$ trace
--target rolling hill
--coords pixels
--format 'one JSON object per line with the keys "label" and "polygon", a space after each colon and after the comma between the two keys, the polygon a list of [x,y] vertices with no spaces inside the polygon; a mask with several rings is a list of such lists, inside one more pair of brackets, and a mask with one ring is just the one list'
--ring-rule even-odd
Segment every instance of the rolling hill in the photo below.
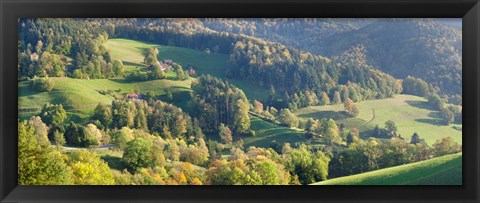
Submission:
{"label": "rolling hill", "polygon": [[[122,79],[109,79],[81,80],[69,78],[53,78],[56,83],[55,89],[51,92],[36,93],[28,87],[28,82],[19,82],[19,94],[20,118],[26,118],[39,112],[44,103],[63,103],[71,119],[76,120],[87,118],[99,102],[110,103],[114,96],[100,94],[99,90],[111,90],[115,94],[119,95],[132,92],[135,88],[143,92],[153,91],[158,95],[165,94],[165,89],[171,89],[174,93],[175,104],[187,110],[190,100],[188,93],[190,89],[190,85],[194,78],[186,81],[160,80],[141,82],[128,82]],[[319,106],[307,107],[299,110],[296,115],[304,119],[310,117],[320,119],[325,117],[332,118],[339,123],[344,123],[348,128],[357,127],[363,136],[368,136],[368,132],[376,125],[383,126],[385,121],[390,120],[395,121],[402,136],[408,139],[415,131],[430,144],[434,143],[436,139],[446,136],[453,136],[458,143],[462,140],[461,131],[457,131],[450,126],[437,125],[436,112],[430,110],[425,107],[425,100],[419,97],[407,95],[398,95],[394,98],[378,100],[363,101],[357,104],[360,109],[360,115],[354,119],[343,114],[343,105]],[[120,59],[131,69],[145,67],[142,65],[143,57],[142,52],[151,47],[158,47],[160,51],[160,59],[171,59],[184,66],[192,65],[196,67],[199,74],[211,74],[225,79],[223,68],[226,62],[226,54],[208,54],[202,51],[177,47],[163,46],[124,39],[111,39],[104,45],[111,50],[113,59]],[[245,145],[255,145],[268,146],[273,139],[279,142],[297,140],[298,137],[292,138],[278,135],[271,129],[269,132],[257,132],[257,138],[246,138]],[[266,90],[256,87],[252,84],[245,81],[229,80],[243,90],[249,98],[261,100],[266,98],[268,94]],[[252,119],[252,126],[253,130],[262,129],[269,123],[258,119]],[[372,106],[375,110],[375,117],[372,121]],[[297,134],[289,128],[287,133]]]}
{"label": "rolling hill", "polygon": [[251,130],[255,131],[255,136],[243,137],[244,145],[246,149],[250,146],[265,147],[270,147],[270,145],[274,140],[279,143],[283,145],[283,143],[290,143],[292,144],[296,142],[305,142],[306,140],[305,136],[305,132],[299,130],[277,125],[263,120],[259,118],[254,116],[250,116],[251,122]]}
{"label": "rolling hill", "polygon": [[448,155],[428,160],[404,165],[382,169],[354,175],[332,179],[312,184],[313,185],[462,185],[462,153],[457,154]]}
{"label": "rolling hill", "polygon": [[354,47],[363,47],[366,58],[367,64],[392,75],[397,78],[403,79],[409,75],[420,78],[433,85],[440,88],[442,93],[461,95],[462,74],[462,51],[461,49],[462,37],[461,27],[451,26],[441,23],[435,19],[382,19],[358,29],[345,32],[330,36],[324,41],[325,55],[331,57],[340,55]]}
{"label": "rolling hill", "polygon": [[358,29],[369,22],[362,19],[313,18],[300,20],[279,19],[271,18],[228,18],[224,19],[220,18],[215,18],[213,19],[201,19],[204,26],[217,31],[248,35],[287,45],[310,52],[318,54],[322,54],[320,51],[324,49],[322,45],[323,41],[328,37],[340,33]]}
{"label": "rolling hill", "polygon": [[[137,89],[143,92],[153,91],[157,95],[164,95],[166,89],[171,90],[175,96],[190,91],[190,86],[191,80],[182,81],[164,80],[156,80],[150,81],[129,83],[123,79],[102,79],[86,80],[63,77],[61,78],[52,78],[55,82],[55,88],[50,92],[36,92],[30,89],[28,81],[23,81],[19,83],[19,118],[26,118],[39,113],[42,107],[47,103],[58,104],[62,104],[69,115],[69,119],[77,121],[89,117],[98,103],[110,103],[114,98],[113,94],[119,96],[125,93],[130,93]],[[106,91],[111,90],[113,95],[103,95],[98,91]]]}
{"label": "rolling hill", "polygon": [[[377,19],[371,20],[361,19],[304,19],[300,20],[282,19],[249,19],[202,19],[204,26],[214,30],[247,35],[257,37],[321,55],[334,59],[357,47],[361,47],[363,51],[359,54],[365,55],[365,61],[366,65],[377,68],[397,78],[402,79],[409,75],[421,78],[438,87],[445,93],[461,95],[461,59],[462,53],[461,46],[462,40],[461,19]],[[353,58],[356,63],[364,61],[360,58]]]}
{"label": "rolling hill", "polygon": [[110,39],[103,45],[111,51],[112,59],[122,60],[125,66],[127,64],[127,70],[141,69],[145,67],[145,64],[143,64],[144,54],[148,48],[152,48],[154,47],[159,49],[159,60],[170,59],[179,64],[185,69],[191,66],[195,68],[197,75],[207,74],[227,80],[235,85],[244,91],[248,98],[255,98],[259,100],[266,100],[268,96],[268,90],[264,88],[255,85],[246,81],[236,80],[226,78],[225,71],[229,55],[223,54],[209,53],[192,49],[172,46],[159,45],[127,39]]}
{"label": "rolling hill", "polygon": [[[39,19],[19,19],[18,95],[19,145],[21,157],[41,157],[37,165],[24,159],[18,173],[25,184],[53,184],[48,178],[58,179],[58,184],[113,184],[126,185],[159,184],[163,185],[282,184],[297,183],[319,185],[462,185],[462,149],[447,142],[442,146],[428,147],[397,142],[380,133],[373,133],[375,126],[384,127],[386,121],[394,120],[400,134],[409,141],[411,134],[417,134],[431,146],[440,138],[451,136],[458,143],[462,143],[462,124],[442,125],[440,112],[433,109],[423,97],[402,94],[402,78],[410,74],[430,81],[429,90],[440,95],[447,105],[461,103],[461,23],[457,20],[413,19],[198,19],[117,18]],[[154,57],[180,64],[190,75],[177,82],[177,71],[167,71],[163,77],[151,73],[144,62],[144,56],[151,48],[159,49]],[[359,116],[351,117],[345,113],[343,105],[308,106],[312,104],[325,104],[333,91],[341,91],[342,98],[377,99],[358,102]],[[69,117],[65,119],[45,114],[40,116],[44,122],[53,125],[45,126],[39,120],[22,122],[39,113],[46,103],[62,104]],[[354,142],[334,139],[340,135],[345,138],[343,129],[359,128],[361,138],[367,140],[375,134],[380,141]],[[98,103],[109,104],[116,98],[139,98],[127,102],[123,100],[95,115],[94,125],[88,124]],[[429,158],[428,153],[438,154],[447,148],[455,148],[453,154],[414,163],[410,161]],[[133,92],[143,94],[154,93],[156,102],[140,103],[144,95],[126,95]],[[270,153],[268,148],[278,151],[285,142],[293,145],[291,153]],[[37,86],[31,78],[48,76],[52,80]],[[305,122],[309,118],[335,120],[337,125],[330,122]],[[94,153],[76,155],[73,151],[86,149]],[[300,120],[299,125],[287,110],[287,106]],[[51,177],[44,178],[42,171],[51,172]],[[405,92],[417,93],[408,90],[408,82],[404,82]],[[115,59],[122,61],[126,71],[121,68]],[[108,172],[101,160],[105,161],[112,174]],[[42,159],[56,164],[41,164]],[[30,149],[41,142],[40,148]],[[250,150],[251,146],[265,149]],[[459,120],[456,108],[455,123]],[[154,60],[149,52],[148,61]],[[41,93],[36,89],[49,89]]]}
{"label": "rolling hill", "polygon": [[[448,136],[452,136],[457,142],[461,143],[462,139],[462,132],[457,130],[453,129],[453,125],[446,126],[439,124],[440,120],[437,116],[437,112],[429,109],[424,98],[411,95],[397,95],[393,98],[377,100],[369,100],[356,103],[360,111],[358,117],[351,117],[345,114],[343,104],[320,106],[311,106],[300,109],[295,113],[300,119],[316,118],[314,119],[330,118],[334,119],[338,124],[343,124],[348,128],[357,128],[360,132],[362,137],[368,137],[372,129],[377,125],[384,128],[384,123],[389,120],[394,121],[398,127],[398,131],[404,138],[409,139],[414,132],[419,133],[420,137],[425,139],[428,144],[433,144],[437,139]],[[373,111],[376,113],[373,118]]]}
{"label": "rolling hill", "polygon": [[[30,89],[28,81],[23,81],[19,83],[19,118],[26,119],[33,115],[38,114],[45,103],[63,104],[71,120],[78,121],[87,118],[91,114],[98,103],[109,103],[115,98],[111,95],[103,95],[98,91],[103,91],[111,90],[115,96],[121,95],[125,93],[130,93],[137,89],[144,93],[152,91],[157,95],[164,95],[167,88],[173,92],[175,105],[187,110],[190,104],[189,94],[191,83],[196,78],[191,78],[185,81],[177,81],[168,79],[139,82],[131,82],[127,81],[122,78],[84,80],[64,77],[60,78],[52,78],[55,82],[55,89],[51,92],[36,92]],[[163,46],[124,39],[110,39],[105,45],[111,52],[113,60],[121,60],[126,67],[127,72],[132,70],[145,68],[145,64],[142,63],[143,59],[143,52],[152,47],[156,47],[160,49],[159,59],[171,59],[185,67],[192,65],[197,68],[197,74],[209,74],[226,79],[223,72],[228,55],[222,54],[208,54],[204,52],[186,48],[167,46]],[[267,95],[266,90],[244,81],[229,80],[243,90],[249,98],[253,98],[266,99]]]}
{"label": "rolling hill", "polygon": [[155,48],[159,49],[159,60],[170,59],[178,63],[184,67],[184,69],[190,66],[194,66],[198,67],[197,74],[210,74],[217,77],[222,77],[223,75],[222,69],[226,66],[226,62],[228,59],[228,55],[224,54],[215,54],[213,53],[209,54],[205,52],[186,48],[170,46],[166,46],[125,39],[110,39],[103,45],[111,51],[112,59],[121,60],[124,64],[133,68],[143,68],[147,66],[143,64],[144,56],[148,48]]}
{"label": "rolling hill", "polygon": [[[111,90],[114,94],[119,95],[132,92],[137,88],[142,92],[154,91],[157,95],[164,95],[166,89],[171,89],[174,94],[174,104],[188,111],[190,104],[190,85],[194,78],[186,81],[159,80],[140,82],[129,82],[122,79],[107,79],[83,80],[68,78],[53,78],[56,83],[55,89],[51,92],[36,93],[30,89],[27,82],[19,82],[19,93],[20,118],[24,119],[40,112],[43,105],[47,103],[63,103],[71,120],[82,120],[89,116],[99,102],[110,103],[114,96],[99,94],[100,90]],[[430,110],[425,107],[425,100],[419,97],[407,95],[398,95],[394,98],[378,100],[363,101],[357,104],[360,109],[360,115],[354,119],[343,114],[343,105],[319,106],[307,107],[299,110],[296,115],[304,119],[310,117],[320,119],[325,117],[335,119],[339,124],[343,123],[349,128],[358,128],[363,136],[368,136],[368,132],[376,125],[383,126],[385,121],[390,120],[395,121],[402,136],[408,139],[415,131],[430,144],[434,143],[440,137],[453,136],[458,143],[462,141],[462,133],[449,126],[444,126],[437,124],[436,112]],[[111,39],[104,45],[112,51],[112,58],[121,60],[132,69],[145,67],[142,63],[143,59],[143,51],[151,47],[157,47],[160,51],[160,59],[171,59],[183,66],[192,65],[196,67],[199,74],[211,74],[225,79],[223,68],[226,63],[227,54],[209,54],[205,52],[184,48],[168,46],[163,46],[124,39]],[[258,131],[256,137],[244,139],[246,145],[267,146],[274,140],[278,142],[290,142],[305,139],[297,133],[287,128],[279,130],[279,126],[268,126],[273,125],[260,119],[252,118],[252,129]],[[250,99],[254,98],[259,100],[266,99],[268,94],[266,90],[245,81],[229,80],[243,90]],[[372,106],[375,110],[375,117],[372,121]],[[286,134],[295,136],[285,136]]]}

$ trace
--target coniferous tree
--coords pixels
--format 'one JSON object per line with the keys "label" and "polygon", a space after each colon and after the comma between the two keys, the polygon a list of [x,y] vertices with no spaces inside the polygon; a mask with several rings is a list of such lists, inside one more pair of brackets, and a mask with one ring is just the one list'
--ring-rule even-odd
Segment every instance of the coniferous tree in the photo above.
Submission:
{"label": "coniferous tree", "polygon": [[420,143],[420,139],[419,135],[415,132],[416,133],[412,133],[414,134],[412,135],[410,143],[412,144],[416,144]]}
{"label": "coniferous tree", "polygon": [[335,91],[332,103],[334,104],[338,104],[342,103],[340,96],[340,93],[337,91]]}

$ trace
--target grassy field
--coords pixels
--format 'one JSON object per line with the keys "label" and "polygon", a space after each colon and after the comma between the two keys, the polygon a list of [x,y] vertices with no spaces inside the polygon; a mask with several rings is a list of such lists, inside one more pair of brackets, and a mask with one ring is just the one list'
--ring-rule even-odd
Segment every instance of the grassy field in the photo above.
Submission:
{"label": "grassy field", "polygon": [[148,48],[159,48],[159,60],[170,59],[179,64],[186,69],[191,66],[195,67],[197,75],[207,74],[227,80],[234,84],[245,92],[247,97],[265,101],[269,94],[266,88],[259,87],[249,82],[237,80],[227,79],[225,76],[225,71],[229,55],[225,54],[205,53],[207,52],[186,48],[170,46],[166,46],[125,39],[110,39],[103,45],[111,51],[112,59],[117,60],[122,60],[127,70],[143,69],[146,67],[143,63],[144,55]]}
{"label": "grassy field", "polygon": [[[24,119],[40,112],[43,105],[47,103],[63,104],[69,115],[69,119],[77,121],[88,117],[99,102],[108,103],[115,98],[111,95],[103,95],[98,92],[104,90],[111,90],[116,95],[133,92],[137,88],[143,93],[152,91],[159,95],[165,94],[165,89],[171,89],[174,94],[174,101],[171,102],[187,111],[191,110],[190,85],[194,78],[185,81],[159,80],[140,82],[128,82],[122,79],[105,79],[83,80],[68,78],[53,78],[56,84],[53,91],[40,93],[32,91],[28,86],[28,82],[19,82],[19,100],[20,118]],[[305,119],[309,117],[316,118],[333,118],[339,123],[343,123],[349,128],[358,128],[363,136],[368,136],[370,131],[377,124],[383,127],[385,121],[392,120],[396,122],[400,134],[408,139],[415,131],[430,144],[441,137],[450,136],[454,137],[457,142],[462,142],[462,133],[451,126],[443,126],[438,124],[437,112],[427,109],[425,105],[425,99],[419,97],[407,95],[398,95],[394,98],[359,102],[360,113],[358,117],[352,118],[343,113],[343,105],[316,106],[303,108],[296,112],[299,117]],[[192,65],[196,68],[198,74],[210,74],[225,79],[224,72],[228,55],[222,54],[211,54],[201,51],[179,47],[163,46],[125,39],[111,39],[104,45],[111,50],[113,59],[119,59],[132,69],[136,67],[143,68],[143,54],[148,48],[156,47],[160,50],[159,59],[171,59],[185,67]],[[253,117],[252,122],[252,129],[258,131],[256,137],[244,139],[246,145],[268,146],[273,139],[279,142],[289,142],[298,141],[299,133],[292,129],[277,126]],[[228,80],[243,90],[249,99],[266,100],[269,91],[245,81]],[[372,109],[375,109],[375,117],[372,121]]]}
{"label": "grassy field", "polygon": [[[80,121],[90,116],[94,109],[98,103],[109,103],[115,98],[111,95],[103,95],[98,92],[102,90],[111,90],[115,95],[119,96],[125,93],[130,93],[137,89],[142,93],[146,93],[151,90],[157,95],[164,95],[166,90],[169,89],[173,92],[174,97],[174,101],[169,101],[187,111],[191,109],[191,99],[189,94],[191,82],[195,80],[193,77],[185,81],[176,81],[167,79],[141,82],[129,82],[121,78],[109,79],[100,79],[84,80],[69,78],[52,78],[55,82],[55,89],[51,92],[35,92],[29,88],[29,83],[25,81],[19,83],[19,107],[20,111],[19,116],[22,119],[26,119],[33,115],[38,114],[45,103],[63,104],[69,116],[69,120]],[[228,55],[224,54],[209,54],[205,52],[185,48],[166,46],[162,46],[124,39],[111,39],[104,45],[111,51],[112,59],[117,59],[122,60],[127,70],[144,69],[143,58],[143,53],[149,48],[156,47],[160,50],[159,59],[171,59],[185,67],[193,66],[197,68],[197,74],[210,74],[218,77],[225,78],[224,71]],[[252,84],[244,81],[229,80],[243,90],[249,98],[266,99],[267,95],[266,90],[259,88]],[[172,73],[166,73],[173,77]]]}
{"label": "grassy field", "polygon": [[306,142],[305,133],[296,129],[292,129],[287,127],[279,126],[263,120],[259,118],[254,116],[250,116],[251,122],[251,130],[255,131],[256,135],[252,137],[242,137],[246,149],[250,146],[269,147],[271,142],[274,140],[281,144],[285,143]]}
{"label": "grassy field", "polygon": [[[357,105],[359,107],[360,113],[357,117],[353,118],[348,116],[343,112],[344,110],[343,104],[322,106],[313,106],[300,109],[295,114],[300,118],[306,119],[310,117],[318,119],[325,118],[333,118],[338,124],[342,123],[348,128],[358,128],[363,137],[368,137],[375,125],[382,127],[387,120],[391,120],[395,122],[398,128],[398,132],[405,138],[409,139],[414,132],[418,133],[420,137],[425,139],[428,144],[433,144],[437,139],[448,136],[452,136],[457,142],[462,143],[462,132],[457,130],[453,129],[453,125],[445,126],[439,124],[438,112],[428,109],[425,98],[409,95],[397,95],[393,98],[358,102]],[[375,117],[373,118],[373,108],[375,112]]]}
{"label": "grassy field", "polygon": [[149,48],[158,48],[159,52],[159,60],[170,59],[186,68],[190,66],[195,66],[199,67],[197,71],[198,74],[203,74],[208,73],[218,77],[222,77],[223,73],[222,69],[225,68],[228,55],[224,54],[209,54],[205,52],[186,48],[169,46],[165,46],[126,39],[110,39],[103,45],[111,51],[112,60],[122,60],[123,64],[131,68],[143,68],[147,66],[143,63],[144,55]]}
{"label": "grassy field", "polygon": [[364,173],[355,175],[337,178],[312,184],[315,185],[462,185],[462,153],[457,154],[448,155],[410,164],[403,165],[379,170]]}
{"label": "grassy field", "polygon": [[90,116],[97,104],[101,102],[108,104],[115,98],[110,95],[103,95],[98,92],[101,90],[112,90],[114,94],[121,95],[125,93],[131,93],[135,89],[139,89],[142,94],[152,90],[157,95],[164,95],[166,89],[170,89],[174,93],[174,97],[180,95],[187,93],[190,89],[191,80],[182,81],[164,80],[159,80],[140,82],[136,82],[130,83],[122,79],[102,79],[88,80],[76,79],[64,77],[65,78],[52,78],[55,82],[55,88],[50,92],[36,92],[31,89],[27,81],[19,82],[19,110],[28,109],[29,111],[25,113],[19,113],[20,118],[24,119],[39,113],[42,107],[47,103],[58,104],[62,104],[69,115],[69,119],[77,121]]}

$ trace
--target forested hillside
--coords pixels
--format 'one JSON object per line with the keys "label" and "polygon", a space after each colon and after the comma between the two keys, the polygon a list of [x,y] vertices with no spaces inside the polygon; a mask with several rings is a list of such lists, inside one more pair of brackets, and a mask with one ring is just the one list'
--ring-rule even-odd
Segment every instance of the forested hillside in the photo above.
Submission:
{"label": "forested hillside", "polygon": [[265,18],[259,19],[255,18],[243,19],[202,19],[202,21],[206,27],[214,30],[246,35],[253,36],[271,41],[276,42],[300,49],[317,54],[323,54],[322,50],[327,49],[320,43],[329,37],[336,34],[348,31],[356,30],[365,25],[372,23],[368,20],[360,19],[317,19],[313,18],[307,19],[302,19],[294,21],[287,19],[279,19]]}
{"label": "forested hillside", "polygon": [[[439,24],[432,20],[310,19],[101,19],[91,18],[85,19],[19,19],[18,63],[19,113],[19,185],[283,185],[304,185],[327,180],[426,160],[461,152],[462,144],[461,69],[460,29],[449,22]],[[426,166],[428,171],[440,169]]]}
{"label": "forested hillside", "polygon": [[341,34],[329,37],[325,42],[328,48],[325,53],[327,56],[334,56],[340,54],[354,46],[359,46],[364,47],[363,54],[366,54],[366,60],[368,64],[394,76],[402,79],[410,75],[424,80],[428,83],[435,87],[436,90],[443,94],[448,94],[453,100],[453,96],[461,97],[462,77],[461,76],[462,69],[461,28],[446,25],[438,23],[432,20],[382,20],[364,27],[358,30],[346,32]]}
{"label": "forested hillside", "polygon": [[409,75],[423,79],[435,87],[435,90],[442,94],[448,95],[451,101],[457,102],[461,96],[461,23],[448,19],[376,19],[372,20],[360,19],[303,19],[299,21],[294,21],[282,19],[207,19],[203,22],[209,28],[220,31],[230,32],[262,38],[314,53],[334,58],[347,54],[360,54],[365,55],[363,61],[357,59],[357,62],[361,62],[390,74],[397,78],[402,79]]}

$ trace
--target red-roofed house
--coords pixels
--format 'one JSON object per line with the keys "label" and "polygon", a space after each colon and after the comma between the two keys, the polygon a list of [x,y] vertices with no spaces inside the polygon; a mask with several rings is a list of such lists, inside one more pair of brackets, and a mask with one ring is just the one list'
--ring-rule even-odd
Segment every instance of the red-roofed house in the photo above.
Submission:
{"label": "red-roofed house", "polygon": [[163,60],[163,63],[170,65],[174,64],[172,63],[174,62],[170,59],[167,59]]}
{"label": "red-roofed house", "polygon": [[139,97],[139,95],[135,93],[130,93],[126,94],[126,97],[129,99],[138,99]]}

